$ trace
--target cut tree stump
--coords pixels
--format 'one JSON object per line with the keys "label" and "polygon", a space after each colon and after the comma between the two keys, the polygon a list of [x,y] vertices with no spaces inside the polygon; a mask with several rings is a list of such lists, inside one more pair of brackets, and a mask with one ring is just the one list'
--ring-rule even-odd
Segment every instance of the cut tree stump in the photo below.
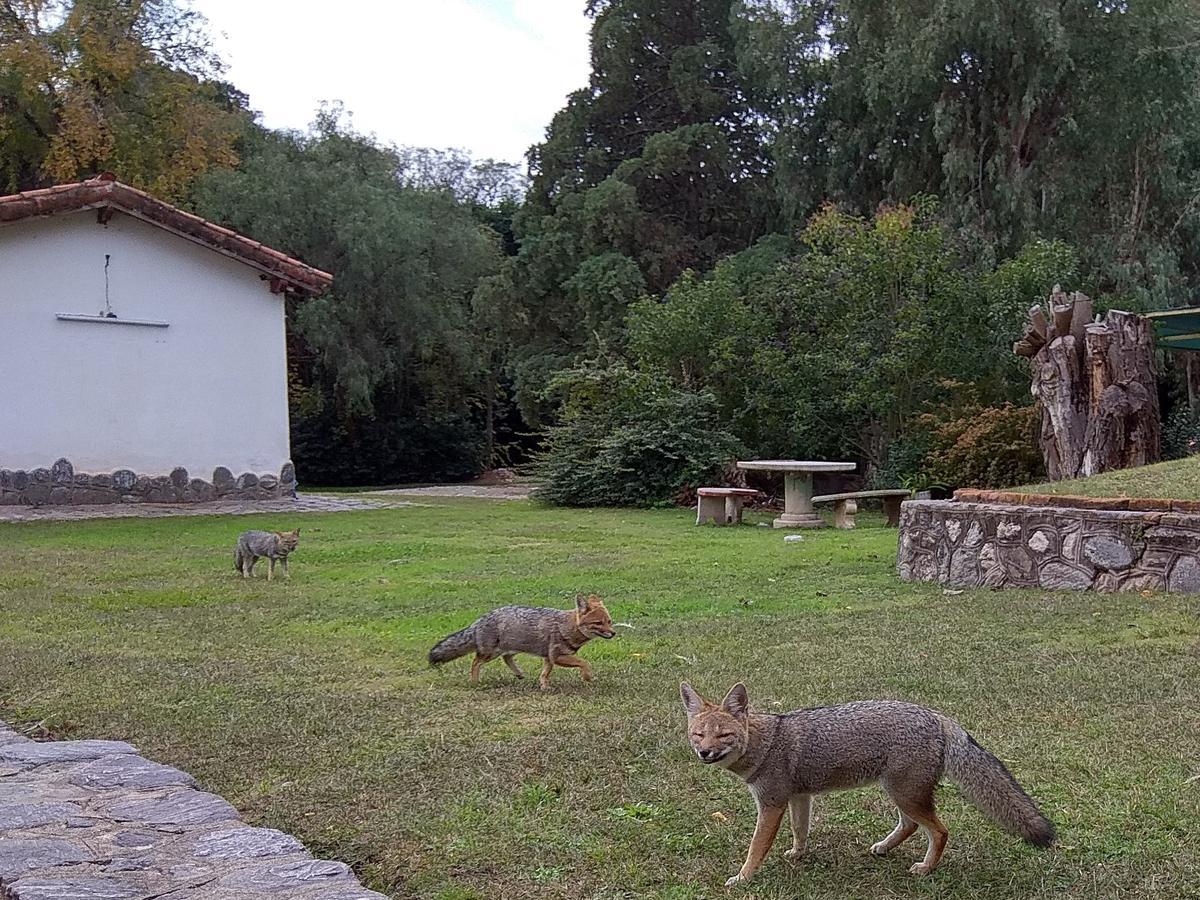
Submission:
{"label": "cut tree stump", "polygon": [[1015,354],[1031,359],[1031,390],[1041,409],[1040,446],[1051,481],[1088,476],[1101,472],[1138,466],[1157,461],[1160,453],[1160,421],[1153,360],[1154,345],[1152,324],[1142,316],[1114,310],[1093,320],[1093,302],[1080,292],[1065,294],[1057,284],[1049,299],[1049,318],[1037,304],[1030,309],[1025,336],[1012,346]]}

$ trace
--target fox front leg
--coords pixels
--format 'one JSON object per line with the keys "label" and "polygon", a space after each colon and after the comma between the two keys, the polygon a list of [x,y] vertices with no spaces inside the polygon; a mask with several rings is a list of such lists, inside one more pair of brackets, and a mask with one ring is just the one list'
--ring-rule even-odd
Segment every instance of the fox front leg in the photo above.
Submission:
{"label": "fox front leg", "polygon": [[802,855],[805,849],[811,823],[812,795],[805,794],[791,797],[788,804],[793,834],[793,847],[783,855],[789,860],[794,860]]}
{"label": "fox front leg", "polygon": [[581,673],[582,680],[589,683],[593,678],[591,666],[587,661],[573,654],[556,657],[554,661],[555,665],[563,667],[571,667],[578,668]]}
{"label": "fox front leg", "polygon": [[786,807],[772,807],[759,803],[756,827],[744,864],[738,874],[725,881],[725,887],[731,887],[749,880],[757,870],[773,844],[782,820]]}
{"label": "fox front leg", "polygon": [[273,579],[273,574],[276,562],[275,557],[270,557],[269,560],[268,576],[268,580],[270,583]]}
{"label": "fox front leg", "polygon": [[548,690],[549,686],[549,679],[554,667],[554,662],[551,657],[547,657],[544,662],[542,670],[539,679],[539,688],[542,690]]}

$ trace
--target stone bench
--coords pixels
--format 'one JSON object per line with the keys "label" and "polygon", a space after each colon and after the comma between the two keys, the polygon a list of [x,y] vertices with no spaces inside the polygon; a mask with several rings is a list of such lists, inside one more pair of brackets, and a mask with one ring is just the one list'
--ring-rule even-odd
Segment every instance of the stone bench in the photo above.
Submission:
{"label": "stone bench", "polygon": [[758,495],[759,491],[752,489],[716,487],[706,487],[697,490],[697,526],[711,520],[714,524],[739,524],[742,520],[742,510],[744,502],[748,499]]}
{"label": "stone bench", "polygon": [[844,529],[853,529],[855,525],[855,515],[857,511],[857,501],[861,499],[881,498],[888,527],[899,527],[900,507],[902,500],[911,498],[911,492],[903,489],[884,489],[813,496],[812,503],[834,502],[834,523],[836,527]]}

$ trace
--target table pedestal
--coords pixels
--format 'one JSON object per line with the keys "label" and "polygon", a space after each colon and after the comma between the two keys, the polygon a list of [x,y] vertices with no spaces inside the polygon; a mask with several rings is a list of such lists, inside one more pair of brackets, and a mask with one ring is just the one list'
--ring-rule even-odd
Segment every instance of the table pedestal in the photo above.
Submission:
{"label": "table pedestal", "polygon": [[779,529],[818,528],[827,526],[822,517],[815,512],[811,500],[813,495],[811,474],[806,472],[786,472],[784,476],[785,495],[784,500],[784,512],[773,521],[773,527]]}

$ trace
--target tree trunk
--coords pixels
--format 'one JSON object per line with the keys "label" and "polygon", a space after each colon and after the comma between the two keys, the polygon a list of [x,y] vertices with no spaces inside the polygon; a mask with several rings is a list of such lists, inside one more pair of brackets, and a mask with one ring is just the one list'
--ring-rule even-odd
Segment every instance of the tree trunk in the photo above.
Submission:
{"label": "tree trunk", "polygon": [[485,470],[490,470],[496,467],[495,418],[497,396],[499,388],[498,383],[497,369],[494,364],[485,377],[485,435],[484,464]]}
{"label": "tree trunk", "polygon": [[1200,411],[1200,363],[1197,359],[1197,354],[1190,352],[1173,354],[1176,366],[1181,356],[1183,358],[1185,379],[1187,386],[1189,412],[1195,417]]}
{"label": "tree trunk", "polygon": [[1038,305],[1032,308],[1025,336],[1013,346],[1014,352],[1031,360],[1031,389],[1040,406],[1042,421],[1039,439],[1050,480],[1081,477],[1115,469],[1144,465],[1160,458],[1160,422],[1153,364],[1153,333],[1149,321],[1139,316],[1114,310],[1092,323],[1092,301],[1081,293],[1065,294],[1056,286],[1049,300],[1049,319]]}

